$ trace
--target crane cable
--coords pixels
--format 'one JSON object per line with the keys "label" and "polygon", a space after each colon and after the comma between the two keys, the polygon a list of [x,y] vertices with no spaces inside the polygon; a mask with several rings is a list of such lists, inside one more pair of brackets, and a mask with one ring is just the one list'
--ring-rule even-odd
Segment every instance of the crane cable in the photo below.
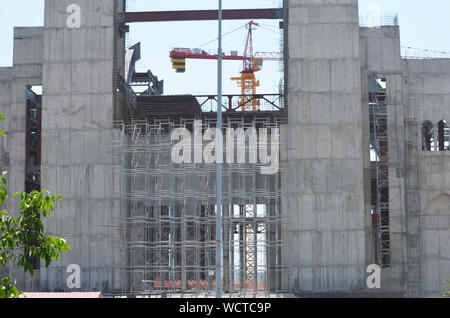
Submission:
{"label": "crane cable", "polygon": [[[274,33],[278,35],[280,35],[280,33],[275,31],[268,28],[269,27],[275,28],[275,27],[269,25],[263,24],[258,23],[259,27],[267,31],[269,31]],[[224,34],[222,37],[223,38],[241,29],[246,27],[249,24],[247,23],[229,32]],[[205,46],[218,40],[218,38],[216,38],[212,40],[207,42],[202,45],[198,46],[197,48],[204,48]],[[269,26],[268,27],[264,27],[267,26]]]}
{"label": "crane cable", "polygon": [[[223,35],[222,38],[241,29],[241,28],[245,28],[247,24],[244,25],[239,27]],[[218,40],[220,38],[216,38],[200,46],[198,46],[198,48],[202,48],[209,44],[214,42]]]}
{"label": "crane cable", "polygon": [[261,25],[260,24],[260,28],[264,29],[264,30],[272,32],[278,35],[280,35],[280,32],[277,32]]}
{"label": "crane cable", "polygon": [[259,23],[257,23],[261,26],[265,26],[269,28],[277,29],[278,31],[279,27],[267,24]]}

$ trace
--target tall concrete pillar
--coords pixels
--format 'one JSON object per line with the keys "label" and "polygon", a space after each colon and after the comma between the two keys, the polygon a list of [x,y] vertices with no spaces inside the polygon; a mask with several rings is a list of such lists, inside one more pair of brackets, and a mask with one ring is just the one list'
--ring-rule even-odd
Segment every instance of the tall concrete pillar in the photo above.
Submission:
{"label": "tall concrete pillar", "polygon": [[[16,28],[14,30],[14,45],[13,68],[0,68],[0,112],[6,116],[6,121],[2,122],[1,126],[7,136],[0,138],[1,165],[2,171],[7,171],[8,189],[10,196],[16,192],[22,192],[26,190],[25,182],[26,170],[26,137],[27,115],[27,88],[42,85],[42,55],[43,31],[42,27],[24,28]],[[33,278],[29,274],[25,275],[23,270],[10,263],[9,274],[16,283],[19,290],[26,290],[39,289],[39,270]],[[20,200],[16,199],[7,201],[6,210],[14,216],[18,217]]]}
{"label": "tall concrete pillar", "polygon": [[65,254],[59,264],[54,263],[47,269],[42,268],[41,283],[43,289],[51,291],[55,289],[67,289],[66,283],[67,277],[66,269],[69,264],[78,264],[81,269],[81,291],[100,291],[107,292],[121,287],[119,281],[120,257],[116,248],[119,242],[117,230],[111,226],[120,208],[118,200],[112,200],[113,187],[118,186],[118,180],[112,175],[112,160],[111,147],[113,138],[120,135],[113,127],[114,97],[114,77],[117,41],[121,41],[116,24],[116,13],[124,9],[124,0],[45,0],[45,13],[43,69],[42,161],[42,187],[61,194],[64,201],[57,204],[57,209],[52,217],[48,219],[45,225],[49,234],[64,237],[72,248],[69,254]]}
{"label": "tall concrete pillar", "polygon": [[287,171],[283,175],[283,188],[282,211],[290,222],[284,229],[284,238],[290,241],[288,252],[283,254],[283,262],[290,265],[289,276],[284,277],[285,288],[299,292],[314,292],[329,293],[339,291],[356,291],[365,287],[366,274],[365,253],[365,221],[369,211],[365,211],[363,169],[364,153],[368,148],[363,146],[360,51],[357,0],[324,1],[308,0],[288,0],[288,80]]}

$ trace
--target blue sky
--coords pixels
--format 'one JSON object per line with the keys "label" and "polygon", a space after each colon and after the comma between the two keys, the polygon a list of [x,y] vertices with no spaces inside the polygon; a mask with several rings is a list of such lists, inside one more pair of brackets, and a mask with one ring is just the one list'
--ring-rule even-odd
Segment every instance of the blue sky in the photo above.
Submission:
{"label": "blue sky", "polygon": [[[174,47],[186,47],[195,48],[217,37],[217,22],[189,22],[177,23],[165,22],[163,23],[145,23],[132,25],[128,43],[142,42],[143,58],[138,64],[138,69],[142,71],[149,69],[165,81],[166,93],[171,94],[179,93],[210,94],[215,92],[216,66],[215,61],[197,60],[188,60],[186,74],[176,74],[172,71],[168,53]],[[380,7],[382,13],[399,13],[402,45],[406,46],[450,52],[450,43],[448,35],[450,24],[448,17],[450,10],[450,0],[360,0],[360,15],[364,16],[369,6],[375,4]],[[0,40],[2,44],[0,52],[0,66],[8,66],[12,65],[13,26],[43,26],[44,0],[2,0],[0,15]],[[140,0],[129,0],[129,11],[215,9],[218,1],[210,0],[197,0],[193,1],[179,0],[156,1]],[[277,31],[277,21],[260,21],[267,28],[256,30],[254,34],[254,46],[256,51],[280,51],[280,37]],[[257,76],[261,81],[260,93],[276,93],[281,76],[277,62],[266,62],[264,68]],[[223,0],[225,9],[238,8],[256,8],[277,7],[281,0]],[[240,75],[241,62],[226,61],[225,65],[224,78],[224,93],[239,93],[237,86],[227,78]],[[243,51],[245,43],[246,31],[242,29],[224,38],[224,51],[234,50]],[[224,33],[244,25],[247,21],[224,21]],[[216,50],[217,41],[203,48],[209,50]]]}

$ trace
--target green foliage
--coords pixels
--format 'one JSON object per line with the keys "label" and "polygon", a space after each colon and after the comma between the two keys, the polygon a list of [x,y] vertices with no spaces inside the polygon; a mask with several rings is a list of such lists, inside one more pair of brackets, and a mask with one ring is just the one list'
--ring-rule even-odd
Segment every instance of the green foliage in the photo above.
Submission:
{"label": "green foliage", "polygon": [[[23,269],[25,273],[29,273],[33,276],[34,270],[30,260],[37,256],[44,261],[47,268],[53,260],[59,261],[61,253],[70,251],[70,245],[62,238],[45,235],[42,219],[49,217],[54,209],[57,200],[63,200],[59,194],[51,194],[47,189],[40,192],[34,190],[30,193],[20,192],[14,194],[13,199],[20,198],[19,210],[16,218],[12,216],[5,210],[0,210],[0,267],[4,267],[13,264]],[[0,298],[17,298],[20,294],[17,289],[12,283],[10,278],[7,277],[0,280]],[[5,172],[0,175],[0,209],[4,206],[6,201],[9,197],[7,189],[8,182],[5,178],[7,173]],[[4,116],[0,113],[0,121],[4,120]],[[0,129],[0,136],[3,132]]]}
{"label": "green foliage", "polygon": [[[0,122],[5,120],[5,118],[4,114],[1,114],[0,112]],[[1,128],[0,130],[0,134],[1,136],[5,136],[4,132]]]}
{"label": "green foliage", "polygon": [[42,219],[51,215],[57,199],[61,200],[60,195],[51,195],[48,191],[44,190],[42,192],[34,191],[30,193],[16,193],[13,198],[20,197],[20,208],[18,218],[11,217],[6,211],[0,211],[0,233],[2,233],[0,240],[0,266],[7,266],[9,261],[24,269],[26,273],[34,274],[33,267],[28,260],[37,256],[43,259],[48,267],[53,259],[59,260],[60,253],[68,251],[70,247],[64,239],[45,235]]}
{"label": "green foliage", "polygon": [[449,279],[444,282],[447,284],[447,288],[448,288],[444,293],[443,297],[446,298],[450,298],[450,279]]}
{"label": "green foliage", "polygon": [[16,287],[12,285],[11,279],[8,277],[4,277],[0,282],[0,299],[3,298],[17,298],[22,295],[23,295],[23,291],[19,293]]}

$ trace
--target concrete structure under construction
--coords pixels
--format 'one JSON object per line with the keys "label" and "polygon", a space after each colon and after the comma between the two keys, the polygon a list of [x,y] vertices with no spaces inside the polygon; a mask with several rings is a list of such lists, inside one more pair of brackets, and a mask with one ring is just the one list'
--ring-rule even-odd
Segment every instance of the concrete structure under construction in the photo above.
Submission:
{"label": "concrete structure under construction", "polygon": [[[323,1],[287,0],[272,18],[282,20],[285,87],[281,94],[252,96],[247,101],[258,100],[259,111],[240,111],[242,96],[224,96],[224,127],[234,134],[224,137],[224,145],[238,143],[233,153],[224,159],[223,199],[224,289],[231,295],[241,295],[293,293],[297,295],[360,295],[394,297],[434,297],[442,295],[445,279],[450,278],[450,134],[450,56],[429,56],[417,51],[417,56],[402,56],[397,17],[382,19],[376,27],[359,20],[357,0]],[[26,277],[12,267],[7,270],[23,290],[32,291],[67,290],[67,265],[76,264],[81,267],[81,288],[77,291],[111,294],[200,294],[215,290],[215,257],[216,165],[203,159],[215,137],[216,115],[203,106],[215,99],[210,96],[163,96],[163,84],[151,73],[138,73],[134,65],[140,57],[140,45],[126,48],[127,23],[135,22],[126,15],[126,0],[45,0],[45,26],[14,29],[14,66],[0,68],[0,112],[6,114],[5,138],[0,138],[0,167],[8,173],[10,192],[48,189],[63,196],[53,216],[45,220],[46,233],[66,238],[73,250],[47,268],[37,259],[35,277]],[[369,289],[366,283],[371,263],[381,267],[381,289]],[[187,132],[193,141],[192,151],[179,151],[182,162],[173,161],[174,148]],[[149,86],[142,94],[132,89],[135,83]],[[275,173],[264,170],[280,158]],[[18,203],[10,200],[7,211],[17,211]],[[42,95],[33,89],[42,85]]]}

